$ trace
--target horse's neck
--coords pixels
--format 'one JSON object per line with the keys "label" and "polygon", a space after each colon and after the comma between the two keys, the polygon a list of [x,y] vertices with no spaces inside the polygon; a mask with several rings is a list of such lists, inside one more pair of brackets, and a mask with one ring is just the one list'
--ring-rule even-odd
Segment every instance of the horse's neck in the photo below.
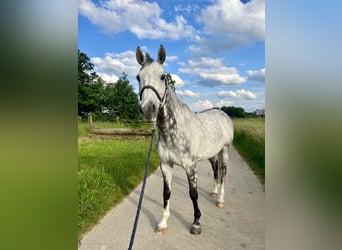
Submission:
{"label": "horse's neck", "polygon": [[195,115],[186,107],[184,105],[176,96],[172,89],[168,88],[165,98],[165,102],[160,109],[158,113],[157,124],[160,136],[165,137],[172,134],[179,133],[183,127],[186,127],[182,124],[186,122],[183,118]]}

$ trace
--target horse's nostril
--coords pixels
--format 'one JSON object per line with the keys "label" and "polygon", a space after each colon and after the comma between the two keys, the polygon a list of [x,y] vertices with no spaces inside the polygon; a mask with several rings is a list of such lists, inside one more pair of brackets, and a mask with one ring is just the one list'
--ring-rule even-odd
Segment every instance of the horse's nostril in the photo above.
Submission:
{"label": "horse's nostril", "polygon": [[156,107],[153,103],[152,105],[152,112],[154,113],[156,111]]}

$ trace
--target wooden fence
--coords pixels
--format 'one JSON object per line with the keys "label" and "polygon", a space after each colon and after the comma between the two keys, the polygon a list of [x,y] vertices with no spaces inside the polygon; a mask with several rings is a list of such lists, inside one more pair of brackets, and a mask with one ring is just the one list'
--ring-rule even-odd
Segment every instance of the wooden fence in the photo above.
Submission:
{"label": "wooden fence", "polygon": [[93,125],[92,114],[88,115],[88,123],[90,131],[92,134],[109,135],[115,135],[122,136],[126,135],[131,136],[150,136],[151,134],[151,129],[147,128],[93,128]]}

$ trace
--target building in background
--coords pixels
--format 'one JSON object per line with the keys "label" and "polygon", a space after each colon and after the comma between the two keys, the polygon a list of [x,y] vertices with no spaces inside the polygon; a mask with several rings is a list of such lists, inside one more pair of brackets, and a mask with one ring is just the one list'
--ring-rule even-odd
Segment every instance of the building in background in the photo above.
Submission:
{"label": "building in background", "polygon": [[265,116],[265,109],[259,109],[261,110],[257,109],[258,110],[254,111],[254,115],[257,116]]}

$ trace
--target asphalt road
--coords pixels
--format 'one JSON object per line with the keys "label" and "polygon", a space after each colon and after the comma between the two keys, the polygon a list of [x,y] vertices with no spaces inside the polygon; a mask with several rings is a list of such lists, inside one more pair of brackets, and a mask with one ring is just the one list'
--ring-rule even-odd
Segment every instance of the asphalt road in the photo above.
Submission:
{"label": "asphalt road", "polygon": [[[168,221],[168,231],[159,237],[154,231],[162,215],[162,206],[163,202],[162,195],[163,184],[161,174],[159,169],[147,179],[145,193],[133,249],[224,249],[265,249],[264,205],[265,199],[264,187],[234,148],[229,151],[230,163],[225,190],[225,208],[216,208],[216,201],[209,197],[213,186],[213,174],[208,161],[201,161],[198,167],[198,180],[199,206],[202,214],[201,219],[202,233],[196,236],[189,233],[193,219],[193,212],[192,203],[189,196],[186,175],[183,169],[176,166],[174,170],[170,207],[171,215]],[[135,190],[118,205],[106,214],[102,220],[91,230],[84,235],[80,243],[79,250],[86,250],[128,249],[141,188],[140,184]]]}

